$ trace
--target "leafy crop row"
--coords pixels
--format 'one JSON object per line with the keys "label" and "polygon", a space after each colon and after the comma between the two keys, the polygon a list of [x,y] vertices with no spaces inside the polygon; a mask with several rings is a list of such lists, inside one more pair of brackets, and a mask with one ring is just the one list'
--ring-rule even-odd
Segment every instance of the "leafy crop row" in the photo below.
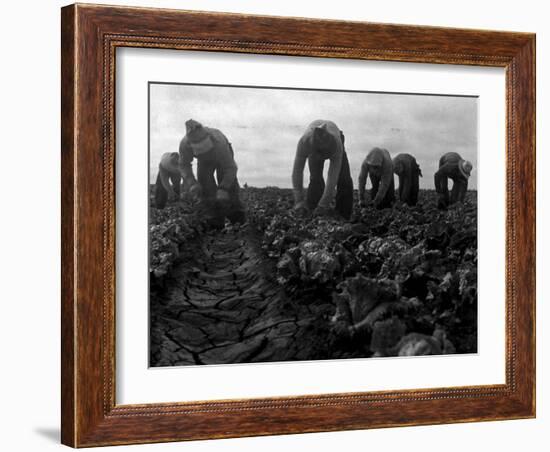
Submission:
{"label": "leafy crop row", "polygon": [[316,218],[312,216],[297,216],[293,210],[291,193],[274,188],[261,190],[249,189],[246,194],[249,211],[252,221],[263,235],[263,247],[267,255],[277,261],[277,279],[291,297],[304,303],[332,304],[334,313],[330,319],[333,345],[361,355],[370,354],[378,356],[432,354],[477,351],[477,193],[470,191],[465,202],[444,211],[436,209],[436,192],[422,191],[417,207],[398,205],[391,209],[377,210],[372,207],[357,209],[350,224],[335,218]]}

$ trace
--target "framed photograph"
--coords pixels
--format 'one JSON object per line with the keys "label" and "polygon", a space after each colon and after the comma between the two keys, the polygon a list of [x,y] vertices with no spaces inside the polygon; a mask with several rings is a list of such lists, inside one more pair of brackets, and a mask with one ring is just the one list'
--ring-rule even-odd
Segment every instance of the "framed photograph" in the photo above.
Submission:
{"label": "framed photograph", "polygon": [[523,418],[535,417],[535,38],[534,34],[75,4],[62,8],[62,443],[78,447]]}

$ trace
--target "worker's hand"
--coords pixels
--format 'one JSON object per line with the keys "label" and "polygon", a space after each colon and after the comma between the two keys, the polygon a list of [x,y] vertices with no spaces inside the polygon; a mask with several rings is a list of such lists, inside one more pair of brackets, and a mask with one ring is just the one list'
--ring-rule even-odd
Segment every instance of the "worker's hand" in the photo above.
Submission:
{"label": "worker's hand", "polygon": [[307,206],[305,201],[301,201],[296,203],[293,209],[299,215],[303,215],[307,214],[309,210]]}
{"label": "worker's hand", "polygon": [[195,183],[195,184],[191,186],[189,190],[189,194],[196,200],[197,200],[201,197],[202,193],[202,190],[199,184],[197,183]]}
{"label": "worker's hand", "polygon": [[216,195],[216,200],[222,202],[226,202],[230,200],[229,192],[223,189],[218,189]]}

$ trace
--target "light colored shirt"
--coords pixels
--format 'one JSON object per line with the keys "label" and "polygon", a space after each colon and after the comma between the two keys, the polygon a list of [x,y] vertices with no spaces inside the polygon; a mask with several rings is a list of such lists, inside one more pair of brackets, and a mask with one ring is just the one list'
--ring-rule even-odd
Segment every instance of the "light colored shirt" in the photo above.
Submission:
{"label": "light colored shirt", "polygon": [[[333,201],[336,193],[336,187],[341,168],[344,147],[341,137],[341,132],[334,122],[326,120],[316,120],[310,124],[301,138],[298,143],[292,174],[292,180],[295,202],[297,203],[302,202],[304,198],[303,189],[303,173],[306,161],[309,159],[318,160],[329,160],[330,164],[328,172],[327,180],[323,194],[319,202],[319,207],[328,208]],[[316,146],[313,142],[313,136],[316,128],[322,127],[332,139],[330,143],[323,143],[323,146]]]}

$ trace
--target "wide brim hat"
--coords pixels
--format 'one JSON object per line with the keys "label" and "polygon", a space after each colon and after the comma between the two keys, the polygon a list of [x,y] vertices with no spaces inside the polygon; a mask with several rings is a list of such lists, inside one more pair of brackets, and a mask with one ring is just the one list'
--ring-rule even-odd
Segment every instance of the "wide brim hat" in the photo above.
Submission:
{"label": "wide brim hat", "polygon": [[470,162],[466,160],[460,160],[458,166],[460,172],[462,176],[466,178],[466,179],[470,177],[473,166],[472,166],[471,162]]}

